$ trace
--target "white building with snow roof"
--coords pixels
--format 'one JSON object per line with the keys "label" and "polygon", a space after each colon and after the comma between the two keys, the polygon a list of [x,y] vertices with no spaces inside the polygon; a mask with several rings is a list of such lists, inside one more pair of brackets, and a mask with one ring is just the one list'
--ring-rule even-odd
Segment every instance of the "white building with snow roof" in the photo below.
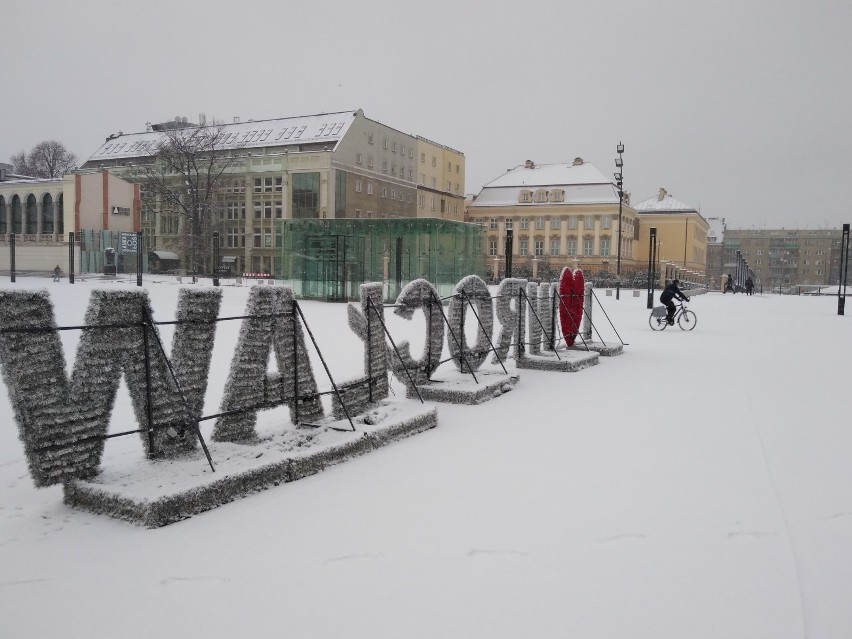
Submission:
{"label": "white building with snow roof", "polygon": [[[485,225],[487,233],[486,249],[496,276],[504,272],[507,231],[512,231],[512,255],[513,275],[550,278],[559,273],[564,266],[582,269],[588,276],[613,282],[617,268],[619,221],[619,197],[616,185],[593,165],[578,157],[570,164],[536,164],[529,160],[485,185],[468,205],[467,220]],[[621,210],[621,281],[628,281],[642,264],[634,258],[635,238],[637,233],[636,212],[629,202],[629,194],[625,192]]]}
{"label": "white building with snow roof", "polygon": [[[221,128],[217,151],[232,158],[222,178],[221,192],[217,196],[214,223],[220,234],[222,262],[232,266],[234,272],[275,273],[279,249],[276,245],[276,221],[285,219],[437,217],[462,221],[464,208],[465,154],[420,136],[406,133],[366,117],[360,110],[268,119],[201,125]],[[151,161],[168,139],[168,129],[198,127],[179,117],[172,122],[149,126],[149,130],[140,133],[110,135],[82,167],[120,174],[133,171],[133,166]],[[143,207],[141,224],[149,249],[183,255],[190,224],[180,213],[146,200]],[[205,269],[221,266],[207,263]]]}

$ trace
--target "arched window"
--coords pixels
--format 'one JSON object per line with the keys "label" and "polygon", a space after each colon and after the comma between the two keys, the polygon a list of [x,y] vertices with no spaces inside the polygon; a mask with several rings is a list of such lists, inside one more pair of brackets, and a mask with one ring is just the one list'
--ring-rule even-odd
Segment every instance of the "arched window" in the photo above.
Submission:
{"label": "arched window", "polygon": [[560,202],[564,201],[564,190],[560,189],[554,189],[549,191],[548,197],[550,202]]}
{"label": "arched window", "polygon": [[45,195],[42,201],[42,224],[41,228],[43,234],[52,234],[54,231],[55,214],[53,200],[51,194],[45,194]]}
{"label": "arched window", "polygon": [[33,234],[37,233],[37,201],[34,195],[30,194],[27,198],[26,205],[25,230],[25,234]]}
{"label": "arched window", "polygon": [[23,232],[22,217],[22,204],[19,196],[14,194],[11,206],[12,207],[11,216],[11,233],[19,234]]}
{"label": "arched window", "polygon": [[519,198],[519,202],[524,203],[528,203],[532,201],[532,192],[525,189],[520,192]]}
{"label": "arched window", "polygon": [[539,189],[535,192],[534,201],[538,203],[546,203],[548,200],[548,195],[547,190],[543,189]]}
{"label": "arched window", "polygon": [[6,235],[7,231],[6,201],[4,197],[0,195],[0,234]]}
{"label": "arched window", "polygon": [[57,234],[61,236],[64,235],[64,199],[63,194],[59,194],[57,201],[56,214],[56,220]]}

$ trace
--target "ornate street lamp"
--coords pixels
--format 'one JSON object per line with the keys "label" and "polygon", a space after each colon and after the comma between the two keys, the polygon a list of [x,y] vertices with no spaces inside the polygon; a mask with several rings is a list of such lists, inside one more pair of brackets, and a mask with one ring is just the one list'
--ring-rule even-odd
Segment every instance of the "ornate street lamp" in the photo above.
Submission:
{"label": "ornate street lamp", "polygon": [[622,242],[622,215],[623,193],[623,178],[622,174],[624,146],[620,141],[617,146],[617,150],[618,156],[615,160],[615,166],[619,169],[614,175],[618,189],[619,201],[618,226],[617,256],[616,273],[617,280],[616,285],[616,300],[620,299],[620,290],[621,278],[620,274],[621,264]]}

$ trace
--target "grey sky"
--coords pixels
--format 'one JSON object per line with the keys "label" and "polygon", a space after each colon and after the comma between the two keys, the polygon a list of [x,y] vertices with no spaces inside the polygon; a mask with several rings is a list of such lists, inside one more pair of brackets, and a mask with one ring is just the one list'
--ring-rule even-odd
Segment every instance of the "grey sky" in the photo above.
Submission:
{"label": "grey sky", "polygon": [[852,110],[852,37],[852,3],[847,1],[659,0],[518,1],[494,0],[386,0],[306,2],[251,0],[240,2],[147,0],[143,2],[6,0],[0,12],[3,52],[0,118],[0,162],[44,139],[59,139],[84,160],[112,133],[142,131],[146,124],[184,115],[196,122],[199,113],[229,122],[235,117],[260,119],[363,108],[368,117],[465,152],[468,194],[529,158],[538,163],[569,162],[579,155],[611,176],[617,142],[625,143],[625,186],[635,203],[654,195],[661,186],[708,217],[727,217],[729,227],[836,227],[852,218],[846,207],[847,153],[852,146],[848,117]]}

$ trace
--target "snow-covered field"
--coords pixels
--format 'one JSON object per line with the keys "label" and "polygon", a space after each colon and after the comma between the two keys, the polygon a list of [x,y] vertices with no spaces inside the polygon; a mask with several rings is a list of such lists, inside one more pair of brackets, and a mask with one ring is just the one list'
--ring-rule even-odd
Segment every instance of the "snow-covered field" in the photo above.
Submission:
{"label": "snow-covered field", "polygon": [[[523,370],[516,390],[481,406],[439,405],[438,427],[294,483],[280,486],[161,529],[150,530],[64,507],[60,488],[33,489],[4,387],[0,395],[0,637],[242,637],[546,637],[675,639],[844,638],[852,632],[852,433],[848,412],[848,354],[852,348],[852,317],[837,315],[837,298],[704,294],[691,304],[699,319],[694,332],[649,330],[644,298],[625,290],[620,301],[597,293],[627,346],[624,354],[576,374]],[[302,308],[336,379],[352,379],[362,371],[361,344],[346,324],[345,305],[302,302]],[[2,279],[1,287],[43,287],[52,291],[59,325],[81,324],[91,287],[125,285],[92,280],[55,284],[47,278]],[[238,325],[236,321],[219,327],[205,413],[217,412]],[[170,282],[148,283],[156,320],[173,319],[178,287]],[[223,316],[242,313],[249,288],[224,287]],[[141,443],[133,436],[108,441],[105,456],[141,455]],[[110,429],[134,427],[126,390],[122,389]],[[397,320],[390,330],[422,346],[421,323]],[[62,334],[69,371],[77,334]],[[273,430],[283,411],[265,414],[262,427]],[[595,316],[605,340],[615,339],[600,312]],[[314,372],[322,389],[326,381],[319,363]]]}

